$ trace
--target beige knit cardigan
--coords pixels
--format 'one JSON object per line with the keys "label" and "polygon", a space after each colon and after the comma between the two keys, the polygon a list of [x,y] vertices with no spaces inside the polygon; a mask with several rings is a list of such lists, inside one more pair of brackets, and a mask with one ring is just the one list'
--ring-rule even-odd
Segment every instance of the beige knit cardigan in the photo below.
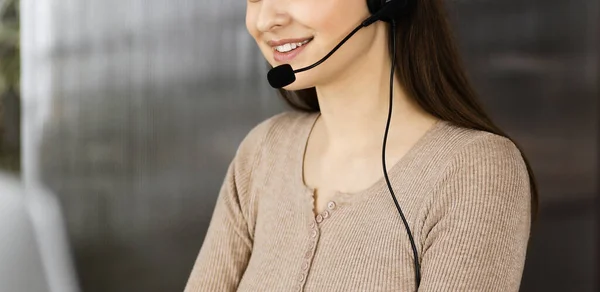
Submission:
{"label": "beige knit cardigan", "polygon": [[[315,217],[312,190],[304,184],[302,177],[303,156],[307,140],[318,114],[286,112],[268,119],[253,128],[240,145],[225,177],[207,233],[184,292],[249,291],[416,291],[412,250],[403,224],[383,178],[367,189],[353,194],[339,194],[328,203],[326,210]],[[462,128],[445,121],[440,121],[427,131],[400,161],[391,167],[388,172],[395,194],[413,233],[421,265],[422,281],[418,291],[518,291],[523,271],[530,230],[530,187],[528,173],[520,152],[510,140],[491,133]]]}

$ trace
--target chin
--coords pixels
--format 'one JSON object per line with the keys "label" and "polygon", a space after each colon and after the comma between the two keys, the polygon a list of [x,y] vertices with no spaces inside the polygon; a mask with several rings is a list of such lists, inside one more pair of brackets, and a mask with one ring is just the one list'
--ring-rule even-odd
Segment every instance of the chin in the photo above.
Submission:
{"label": "chin", "polygon": [[303,73],[299,73],[296,77],[297,77],[296,81],[289,85],[282,88],[288,91],[296,91],[310,88],[315,87],[315,82],[313,82],[310,79],[306,78],[308,76],[297,76],[302,74]]}
{"label": "chin", "polygon": [[288,91],[296,91],[300,90],[307,89],[314,87],[314,85],[308,85],[300,83],[298,83],[297,81],[283,88],[284,89]]}

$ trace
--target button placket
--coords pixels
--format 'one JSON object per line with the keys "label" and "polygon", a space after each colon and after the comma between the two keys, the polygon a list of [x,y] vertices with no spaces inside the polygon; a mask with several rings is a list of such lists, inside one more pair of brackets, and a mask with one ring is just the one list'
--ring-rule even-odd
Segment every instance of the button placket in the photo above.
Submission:
{"label": "button placket", "polygon": [[327,205],[327,209],[323,211],[315,216],[315,221],[320,224],[321,223],[327,219],[330,218],[334,210],[336,209],[337,205],[334,201],[330,201]]}
{"label": "button placket", "polygon": [[337,205],[334,201],[329,201],[327,204],[327,209],[320,213],[316,215],[314,219],[309,224],[310,231],[309,232],[309,238],[311,239],[309,248],[306,251],[304,255],[304,260],[301,267],[301,270],[298,274],[297,279],[300,283],[297,287],[297,291],[303,291],[303,286],[307,278],[308,272],[309,266],[310,268],[311,259],[314,253],[317,243],[319,235],[319,228],[318,224],[322,223],[326,219],[330,218]]}
{"label": "button placket", "polygon": [[311,259],[314,253],[318,239],[319,233],[319,229],[317,225],[313,219],[309,224],[310,230],[309,232],[310,244],[304,255],[304,259],[301,267],[301,271],[298,273],[297,280],[300,282],[298,286],[297,291],[302,291],[304,283],[307,277],[308,271],[311,261]]}

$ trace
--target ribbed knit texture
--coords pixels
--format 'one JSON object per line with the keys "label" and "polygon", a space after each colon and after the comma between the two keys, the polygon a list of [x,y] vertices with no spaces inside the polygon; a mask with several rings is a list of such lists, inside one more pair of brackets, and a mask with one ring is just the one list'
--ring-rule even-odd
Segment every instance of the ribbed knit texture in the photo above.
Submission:
{"label": "ribbed knit texture", "polygon": [[[314,201],[311,190],[302,181],[302,166],[306,143],[318,114],[287,112],[275,116],[259,124],[243,140],[228,170],[204,241],[184,292],[250,291],[416,291],[412,251],[405,229],[383,177],[372,186],[358,193],[338,195],[332,199],[336,204],[319,224],[313,212]],[[530,188],[527,170],[519,151],[510,140],[490,133],[461,128],[441,120],[427,131],[400,161],[389,168],[388,172],[395,194],[412,230],[421,263],[422,281],[418,291],[518,291],[523,271],[530,228]]]}

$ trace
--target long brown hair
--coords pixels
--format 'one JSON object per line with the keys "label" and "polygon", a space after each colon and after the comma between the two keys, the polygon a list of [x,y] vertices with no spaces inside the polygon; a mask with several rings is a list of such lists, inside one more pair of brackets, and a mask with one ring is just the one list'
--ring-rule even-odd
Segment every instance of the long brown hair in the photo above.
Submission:
{"label": "long brown hair", "polygon": [[[521,148],[492,121],[481,105],[475,92],[466,75],[446,13],[445,8],[440,0],[417,1],[411,14],[397,23],[396,44],[397,49],[396,54],[396,76],[408,96],[416,101],[424,110],[438,118],[466,128],[490,132],[510,139],[519,149],[525,162],[529,175],[531,190],[531,205],[532,219],[537,218],[538,206],[538,197],[536,181],[530,165]],[[320,111],[315,87],[296,91],[278,90],[280,94],[289,106],[296,110],[307,112],[316,112]],[[392,46],[390,46],[390,58],[392,58]]]}

